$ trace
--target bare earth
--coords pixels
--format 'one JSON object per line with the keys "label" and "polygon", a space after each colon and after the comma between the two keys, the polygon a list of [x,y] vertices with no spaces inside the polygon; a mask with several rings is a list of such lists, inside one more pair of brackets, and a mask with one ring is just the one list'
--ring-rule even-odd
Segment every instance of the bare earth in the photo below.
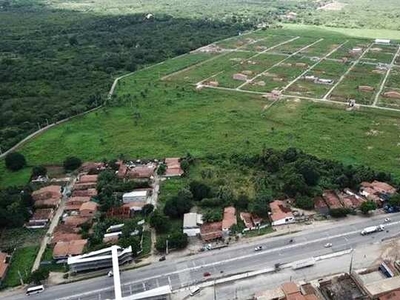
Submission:
{"label": "bare earth", "polygon": [[318,10],[331,11],[340,11],[346,4],[339,2],[334,1],[318,8]]}

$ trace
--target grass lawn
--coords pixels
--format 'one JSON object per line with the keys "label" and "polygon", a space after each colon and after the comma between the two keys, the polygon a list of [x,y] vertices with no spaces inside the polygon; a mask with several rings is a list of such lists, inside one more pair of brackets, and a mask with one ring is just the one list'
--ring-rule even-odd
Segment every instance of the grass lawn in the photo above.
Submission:
{"label": "grass lawn", "polygon": [[247,231],[243,236],[247,238],[258,236],[264,235],[267,234],[274,232],[274,228],[273,230],[272,226],[268,226],[270,227],[261,228],[263,229],[257,230]]}
{"label": "grass lawn", "polygon": [[[259,95],[229,91],[205,89],[194,91],[192,76],[203,79],[208,75],[238,63],[228,59],[249,54],[237,52],[228,54],[191,70],[179,73],[164,80],[160,78],[211,58],[209,54],[190,54],[170,60],[146,70],[141,70],[132,76],[124,78],[117,87],[117,98],[112,101],[111,106],[56,127],[23,146],[20,151],[25,155],[30,165],[60,163],[68,156],[75,155],[84,160],[98,160],[114,158],[121,154],[129,158],[161,158],[169,156],[184,156],[188,151],[195,157],[207,157],[208,155],[242,153],[255,154],[264,146],[282,149],[293,146],[318,156],[353,164],[366,164],[378,170],[391,171],[399,178],[398,126],[400,114],[375,110],[347,112],[343,108],[321,103],[282,101],[266,111],[262,110],[270,103]],[[380,77],[370,72],[365,78],[365,70],[372,71],[369,66],[358,66],[350,74],[355,80],[345,85],[339,85],[337,90],[342,97],[347,93],[354,93],[357,84],[379,85]],[[349,39],[344,35],[310,27],[298,30],[301,26],[282,31],[285,36],[302,35],[306,37],[293,44],[301,44],[325,36],[335,41]],[[301,73],[303,69],[278,67],[276,71],[289,79]],[[331,75],[340,76],[346,66],[336,65]],[[3,175],[0,180],[0,185],[4,186],[16,180]],[[288,80],[284,82],[265,82],[264,90],[273,85],[283,86]],[[27,170],[13,174],[13,178],[27,178]],[[369,44],[370,40],[351,40],[349,44]],[[271,30],[257,35],[266,34],[276,35],[280,30]],[[373,95],[369,95],[365,102],[371,101]],[[324,90],[316,90],[316,94],[323,94]],[[322,62],[326,67],[334,63]],[[315,72],[324,72],[317,67]],[[268,77],[261,75],[260,80]]]}
{"label": "grass lawn", "polygon": [[143,245],[142,243],[143,253],[142,251],[141,256],[145,256],[149,254],[150,254],[151,250],[151,235],[150,231],[143,231]]}
{"label": "grass lawn", "polygon": [[0,160],[0,188],[6,187],[9,186],[22,186],[28,183],[31,173],[31,168],[27,167],[19,171],[15,172],[10,171],[6,169],[5,165],[4,160]]}
{"label": "grass lawn", "polygon": [[38,251],[40,247],[36,246],[29,246],[27,247],[18,248],[15,252],[12,258],[10,267],[7,274],[4,284],[8,287],[12,287],[20,285],[20,278],[18,273],[19,271],[25,283],[28,275],[29,275]]}

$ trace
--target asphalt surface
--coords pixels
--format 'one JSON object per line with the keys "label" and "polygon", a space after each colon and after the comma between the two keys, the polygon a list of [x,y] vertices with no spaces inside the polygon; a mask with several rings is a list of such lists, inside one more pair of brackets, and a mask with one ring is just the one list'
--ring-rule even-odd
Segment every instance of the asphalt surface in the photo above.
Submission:
{"label": "asphalt surface", "polygon": [[[376,217],[361,219],[354,223],[337,222],[337,224],[277,237],[266,238],[254,243],[249,243],[207,252],[172,261],[167,260],[134,270],[126,271],[121,274],[122,292],[123,296],[133,294],[168,284],[175,290],[201,282],[244,272],[259,270],[273,266],[277,263],[288,263],[303,259],[332,253],[352,248],[354,249],[366,245],[379,243],[384,239],[400,234],[400,214],[387,214]],[[40,294],[30,296],[31,299],[51,300],[58,299],[69,300],[114,299],[113,279],[106,276],[83,281],[50,287]],[[359,233],[366,227],[383,224],[386,217],[391,217],[391,222],[386,224],[385,231],[363,236]],[[27,296],[22,293],[9,296],[4,295],[1,299],[23,299]],[[255,246],[263,246],[262,251],[254,251]],[[328,248],[323,247],[327,243],[332,243],[332,247]],[[205,272],[210,272],[210,276],[204,277]],[[290,239],[294,240],[291,244]]]}

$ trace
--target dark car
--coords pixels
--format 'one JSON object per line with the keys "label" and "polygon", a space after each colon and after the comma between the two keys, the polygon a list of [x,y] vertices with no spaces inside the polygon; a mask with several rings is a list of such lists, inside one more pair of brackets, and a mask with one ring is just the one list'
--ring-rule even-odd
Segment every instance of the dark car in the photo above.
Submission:
{"label": "dark car", "polygon": [[204,272],[203,275],[204,277],[208,277],[212,275],[211,274],[210,272]]}
{"label": "dark car", "polygon": [[161,261],[165,261],[167,259],[165,258],[167,257],[163,256],[158,260]]}

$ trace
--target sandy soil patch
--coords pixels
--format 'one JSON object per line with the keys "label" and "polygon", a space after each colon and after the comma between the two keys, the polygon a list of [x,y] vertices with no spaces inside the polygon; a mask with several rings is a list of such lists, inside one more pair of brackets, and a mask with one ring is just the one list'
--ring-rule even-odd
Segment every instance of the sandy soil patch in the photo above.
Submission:
{"label": "sandy soil patch", "polygon": [[345,7],[346,5],[346,4],[339,2],[334,1],[318,8],[317,9],[317,10],[332,11],[339,11]]}

